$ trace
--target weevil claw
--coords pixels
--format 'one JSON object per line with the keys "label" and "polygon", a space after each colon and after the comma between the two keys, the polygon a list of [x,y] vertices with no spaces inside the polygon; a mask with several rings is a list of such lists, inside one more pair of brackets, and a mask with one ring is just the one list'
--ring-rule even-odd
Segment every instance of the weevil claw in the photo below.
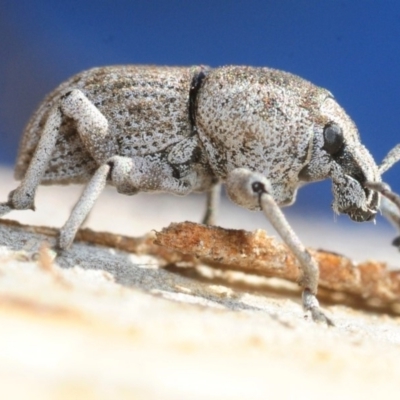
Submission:
{"label": "weevil claw", "polygon": [[303,308],[311,313],[312,318],[314,322],[324,323],[328,326],[335,326],[334,322],[324,314],[320,307],[319,303],[315,295],[309,289],[305,289],[302,296],[303,302]]}
{"label": "weevil claw", "polygon": [[394,240],[393,238],[392,245],[396,247],[400,250],[400,236],[397,236]]}
{"label": "weevil claw", "polygon": [[319,323],[324,323],[328,326],[335,326],[334,322],[323,313],[320,308],[314,308],[310,310],[313,321]]}

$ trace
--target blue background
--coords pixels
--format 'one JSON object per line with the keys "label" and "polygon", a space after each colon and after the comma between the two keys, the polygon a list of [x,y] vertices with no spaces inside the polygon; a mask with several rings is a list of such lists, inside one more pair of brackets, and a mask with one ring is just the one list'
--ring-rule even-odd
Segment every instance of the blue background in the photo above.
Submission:
{"label": "blue background", "polygon": [[[45,95],[63,80],[80,71],[94,66],[123,63],[141,63],[182,65],[205,64],[212,66],[235,64],[272,67],[292,72],[330,90],[358,125],[364,142],[378,162],[399,141],[400,79],[400,1],[304,1],[300,0],[258,1],[253,0],[217,1],[130,1],[124,0],[102,1],[0,0],[0,164],[12,165],[16,155],[19,138],[30,115]],[[311,185],[301,190],[296,207],[301,210],[311,207],[330,212],[331,195],[329,183]],[[398,167],[385,174],[385,179],[399,192]]]}

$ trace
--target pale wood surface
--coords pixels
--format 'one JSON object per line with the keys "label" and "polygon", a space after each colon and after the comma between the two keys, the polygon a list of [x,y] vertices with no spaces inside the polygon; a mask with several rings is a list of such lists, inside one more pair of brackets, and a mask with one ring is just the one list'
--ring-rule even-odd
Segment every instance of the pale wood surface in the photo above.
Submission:
{"label": "pale wood surface", "polygon": [[[116,249],[79,242],[54,262],[51,249],[55,238],[0,223],[0,385],[3,398],[40,399],[101,398],[168,399],[363,398],[396,398],[400,388],[400,320],[395,311],[372,310],[357,302],[352,303],[333,293],[321,293],[322,304],[337,325],[329,329],[303,318],[297,285],[259,276],[214,269],[200,265],[197,269],[171,266],[165,269],[161,259],[153,255],[128,253]],[[203,209],[200,196],[179,201],[179,208],[163,210],[150,197],[128,198],[105,193],[105,200],[87,223],[93,228],[137,236],[149,231],[148,223],[157,229],[179,220],[199,220]],[[37,201],[38,213],[24,212],[10,214],[10,218],[38,218],[27,222],[60,227],[76,197],[77,189],[64,188],[60,191],[44,187]],[[354,250],[349,238],[340,243],[343,232],[333,232],[323,247],[343,253]],[[387,251],[380,249],[359,259],[378,258],[381,252],[394,267],[398,256],[387,244]],[[2,171],[1,199],[14,187],[9,171]],[[246,215],[227,205],[232,214],[222,216],[223,221],[240,220],[248,230]],[[364,237],[365,253],[373,250],[373,243],[383,238],[367,233]],[[107,209],[108,195],[119,206]],[[320,226],[318,237],[333,227]],[[264,221],[258,216],[258,228],[264,227]],[[167,204],[175,198],[161,197]]]}

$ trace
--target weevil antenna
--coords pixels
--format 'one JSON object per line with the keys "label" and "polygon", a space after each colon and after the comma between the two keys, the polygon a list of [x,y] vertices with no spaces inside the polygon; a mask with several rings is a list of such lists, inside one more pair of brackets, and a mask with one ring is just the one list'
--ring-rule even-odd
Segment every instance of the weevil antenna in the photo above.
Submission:
{"label": "weevil antenna", "polygon": [[389,151],[378,168],[378,169],[381,175],[382,174],[392,167],[392,166],[400,160],[400,143],[393,148]]}
{"label": "weevil antenna", "polygon": [[[392,191],[389,185],[383,182],[374,182],[368,181],[364,183],[365,187],[375,191],[379,193],[386,198],[396,205],[400,211],[400,195]],[[400,146],[399,149],[400,151]]]}

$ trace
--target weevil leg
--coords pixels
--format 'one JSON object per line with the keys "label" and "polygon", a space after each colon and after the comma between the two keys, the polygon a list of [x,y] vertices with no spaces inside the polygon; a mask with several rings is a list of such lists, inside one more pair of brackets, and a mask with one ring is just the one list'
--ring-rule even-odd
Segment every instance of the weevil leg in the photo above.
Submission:
{"label": "weevil leg", "polygon": [[228,195],[236,202],[241,205],[247,205],[248,208],[253,209],[260,208],[292,252],[299,262],[302,272],[302,276],[299,282],[303,289],[302,302],[303,300],[303,308],[310,313],[314,321],[326,323],[328,325],[334,325],[332,321],[322,312],[316,297],[318,285],[319,271],[318,264],[305,247],[290,226],[280,208],[272,196],[273,190],[268,180],[263,176],[245,169],[240,168],[232,171],[229,175],[226,183]]}
{"label": "weevil leg", "polygon": [[[383,182],[370,182],[366,181],[364,185],[369,188],[376,191],[382,195],[380,209],[384,217],[400,232],[400,196],[394,192],[390,189],[389,185]],[[400,236],[399,236],[393,240],[392,244],[400,249]]]}
{"label": "weevil leg", "polygon": [[58,247],[63,250],[68,248],[71,244],[79,228],[86,218],[100,194],[103,190],[107,182],[107,178],[111,168],[110,164],[105,164],[100,167],[97,170],[86,186],[81,196],[72,211],[67,221],[60,230],[58,242]]}
{"label": "weevil leg", "polygon": [[37,146],[28,168],[19,186],[9,194],[8,203],[0,203],[0,217],[14,209],[30,209],[34,210],[34,198],[36,190],[41,181],[53,152],[55,147],[63,117],[68,117],[76,121],[77,131],[84,145],[99,165],[103,165],[111,156],[115,154],[115,145],[112,139],[108,133],[108,123],[106,119],[88,98],[79,89],[74,89],[61,96],[57,105],[51,110],[47,119]]}
{"label": "weevil leg", "polygon": [[149,161],[142,157],[137,157],[131,158],[119,156],[114,156],[107,161],[107,163],[100,166],[85,188],[80,198],[74,207],[69,218],[60,231],[58,245],[61,250],[66,249],[71,245],[78,230],[86,218],[100,194],[109,180],[112,185],[116,187],[119,193],[130,195],[145,191],[156,192],[167,192],[179,195],[187,195],[192,189],[192,185],[187,181],[182,181],[173,177],[173,170],[163,170],[162,166],[153,161]]}
{"label": "weevil leg", "polygon": [[398,229],[400,232],[400,211],[398,207],[392,202],[388,199],[384,197],[381,200],[380,210],[385,217],[387,219],[392,223],[394,227]]}
{"label": "weevil leg", "polygon": [[182,196],[189,194],[193,189],[196,178],[196,174],[189,175],[184,178],[179,179],[174,177],[174,170],[166,163],[156,159],[152,155],[150,158],[144,157],[135,157],[131,158],[120,156],[114,156],[108,162],[112,167],[111,174],[111,182],[117,189],[119,193],[130,195],[140,192],[165,192]]}
{"label": "weevil leg", "polygon": [[313,319],[318,322],[324,322],[328,325],[333,325],[333,322],[324,314],[320,308],[319,303],[316,297],[318,285],[319,271],[318,264],[301,242],[288,223],[283,213],[270,194],[265,189],[265,184],[261,181],[257,181],[258,185],[254,189],[258,193],[262,210],[273,226],[296,257],[300,263],[303,275],[299,283],[303,288],[303,306],[306,311],[310,311]]}
{"label": "weevil leg", "polygon": [[12,211],[12,208],[7,204],[9,203],[0,203],[0,217],[4,216],[5,215],[11,211]]}
{"label": "weevil leg", "polygon": [[73,89],[62,96],[60,100],[60,107],[63,114],[76,122],[77,131],[85,147],[96,161],[98,165],[102,165],[106,163],[108,159],[117,153],[116,149],[116,145],[108,130],[108,122],[106,118],[86,96],[83,92],[78,89]]}
{"label": "weevil leg", "polygon": [[206,211],[204,216],[201,222],[206,225],[215,225],[216,221],[216,216],[219,206],[221,195],[221,184],[217,183],[211,187],[211,189],[207,193],[206,207]]}
{"label": "weevil leg", "polygon": [[389,169],[396,163],[400,160],[400,144],[399,144],[389,151],[389,152],[385,157],[379,167],[379,171],[381,175]]}
{"label": "weevil leg", "polygon": [[[382,197],[381,202],[380,209],[383,215],[395,228],[400,234],[400,211],[398,207],[386,197]],[[400,251],[400,236],[397,236],[392,242],[393,246],[397,247]]]}
{"label": "weevil leg", "polygon": [[54,107],[51,111],[47,119],[40,139],[28,168],[19,186],[9,194],[8,202],[1,204],[1,208],[0,215],[5,215],[4,211],[7,212],[14,209],[22,210],[25,209],[30,209],[34,210],[34,198],[36,190],[42,178],[56,144],[57,139],[62,118],[62,114],[59,107]]}

